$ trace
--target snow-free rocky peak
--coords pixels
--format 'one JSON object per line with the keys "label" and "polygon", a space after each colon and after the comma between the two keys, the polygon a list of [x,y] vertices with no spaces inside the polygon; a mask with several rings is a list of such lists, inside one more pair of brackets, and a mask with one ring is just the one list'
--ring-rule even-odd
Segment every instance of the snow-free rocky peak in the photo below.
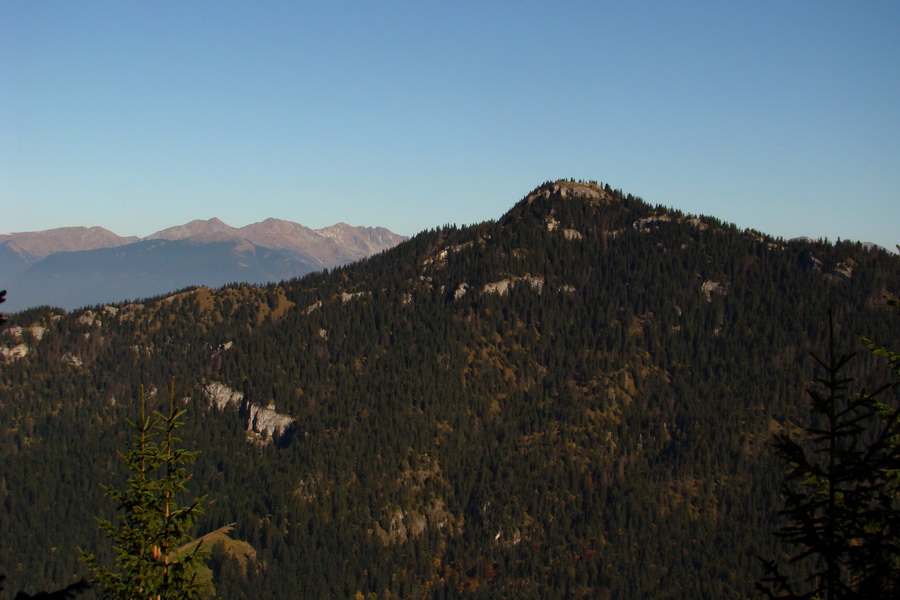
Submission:
{"label": "snow-free rocky peak", "polygon": [[138,241],[136,236],[123,237],[101,227],[66,227],[40,231],[0,234],[0,244],[6,245],[20,255],[26,254],[39,259],[54,253],[80,251],[114,247]]}
{"label": "snow-free rocky peak", "polygon": [[181,288],[202,285],[217,287],[231,282],[270,283],[301,276],[316,270],[341,266],[395,246],[406,238],[382,228],[354,227],[341,223],[319,232],[297,223],[273,218],[239,228],[232,227],[215,217],[164,229],[144,238],[124,238],[98,227],[77,227],[37,232],[0,235],[0,289],[10,290],[4,309],[14,312],[43,304],[71,309],[92,304],[110,303],[131,298],[148,298]]}
{"label": "snow-free rocky peak", "polygon": [[192,239],[205,242],[235,239],[240,237],[237,229],[228,225],[217,218],[212,218],[207,220],[194,220],[185,224],[164,229],[144,238],[148,240],[155,239],[175,240]]}

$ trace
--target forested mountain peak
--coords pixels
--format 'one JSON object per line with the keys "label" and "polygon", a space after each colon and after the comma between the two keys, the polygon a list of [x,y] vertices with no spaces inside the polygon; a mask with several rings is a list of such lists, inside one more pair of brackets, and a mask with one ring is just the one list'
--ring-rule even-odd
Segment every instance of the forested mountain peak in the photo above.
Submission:
{"label": "forested mountain peak", "polygon": [[558,180],[554,182],[548,182],[538,187],[526,197],[525,201],[529,203],[539,196],[548,197],[552,195],[557,195],[562,198],[580,198],[592,202],[610,203],[613,199],[612,193],[596,182],[587,182],[568,180]]}
{"label": "forested mountain peak", "polygon": [[[556,181],[537,187],[496,221],[432,229],[368,259],[276,284],[193,288],[140,302],[103,305],[66,314],[42,308],[13,315],[0,338],[0,503],[19,519],[0,519],[0,537],[19,562],[9,573],[11,585],[66,583],[78,567],[71,548],[101,545],[90,517],[110,515],[95,484],[122,479],[114,458],[142,385],[152,394],[174,375],[189,413],[184,444],[201,451],[191,487],[212,499],[197,536],[235,522],[234,536],[252,545],[261,566],[254,571],[214,551],[213,569],[221,598],[294,598],[300,588],[310,597],[459,598],[665,597],[694,598],[749,597],[758,575],[753,556],[770,554],[781,470],[768,451],[773,435],[805,423],[804,388],[815,376],[806,353],[824,347],[826,313],[833,309],[840,343],[853,350],[857,331],[888,341],[900,338],[900,325],[885,309],[884,294],[900,292],[900,258],[856,244],[779,240],[706,217],[687,216],[599,184]],[[880,365],[872,359],[855,362],[853,375],[868,383]]]}

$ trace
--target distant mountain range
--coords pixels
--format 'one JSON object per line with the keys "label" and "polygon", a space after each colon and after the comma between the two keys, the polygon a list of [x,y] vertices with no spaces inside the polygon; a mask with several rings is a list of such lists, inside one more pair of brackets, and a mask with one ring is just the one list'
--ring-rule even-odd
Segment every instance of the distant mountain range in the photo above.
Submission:
{"label": "distant mountain range", "polygon": [[272,218],[240,228],[230,226],[215,217],[168,228],[143,238],[120,236],[101,227],[69,227],[33,232],[0,234],[0,289],[9,289],[5,311],[17,311],[40,305],[57,306],[68,310],[87,305],[153,296],[191,285],[220,286],[231,282],[270,283],[353,262],[392,247],[407,239],[382,227],[359,227],[341,223],[321,229],[312,229],[297,223]]}

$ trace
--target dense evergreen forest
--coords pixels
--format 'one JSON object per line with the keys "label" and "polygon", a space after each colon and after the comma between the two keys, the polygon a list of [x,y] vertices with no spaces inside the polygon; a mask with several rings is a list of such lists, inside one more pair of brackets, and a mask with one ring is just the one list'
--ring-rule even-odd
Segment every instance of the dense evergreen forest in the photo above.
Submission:
{"label": "dense evergreen forest", "polygon": [[426,231],[391,250],[352,265],[274,285],[187,289],[163,298],[65,312],[47,307],[11,315],[0,341],[0,568],[6,593],[63,587],[86,574],[77,547],[107,559],[113,554],[94,521],[116,513],[98,484],[121,485],[128,473],[118,455],[128,445],[142,385],[155,409],[164,405],[171,376],[187,413],[182,446],[200,451],[189,486],[208,500],[196,536],[234,524],[233,531],[210,542],[211,581],[219,598],[617,598],[751,598],[762,570],[756,556],[780,556],[774,537],[783,467],[771,453],[771,436],[803,427],[810,413],[805,390],[817,373],[808,353],[827,344],[827,312],[833,310],[839,348],[859,352],[847,371],[863,386],[888,379],[888,371],[859,341],[860,332],[888,346],[900,347],[900,322],[883,298],[900,293],[900,257],[856,243],[777,239],[709,218],[686,215],[594,183],[558,181],[541,185],[497,221]]}

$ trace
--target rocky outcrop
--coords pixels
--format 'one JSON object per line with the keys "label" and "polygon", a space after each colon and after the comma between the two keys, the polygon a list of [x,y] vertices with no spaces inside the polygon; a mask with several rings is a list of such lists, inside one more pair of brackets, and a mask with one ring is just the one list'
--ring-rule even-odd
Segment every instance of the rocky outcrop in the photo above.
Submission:
{"label": "rocky outcrop", "polygon": [[838,263],[834,270],[834,275],[841,279],[849,279],[852,277],[857,264],[855,260],[851,258],[845,259],[845,261]]}
{"label": "rocky outcrop", "polygon": [[849,258],[836,264],[830,272],[826,272],[826,267],[823,261],[817,257],[808,249],[804,249],[800,254],[799,259],[801,265],[804,269],[818,271],[823,273],[825,277],[834,281],[844,280],[852,278],[855,270],[858,265],[854,259]]}
{"label": "rocky outcrop", "polygon": [[712,294],[715,293],[721,295],[727,295],[727,288],[721,283],[710,280],[705,280],[701,286],[701,290],[705,295],[707,302],[712,302]]}
{"label": "rocky outcrop", "polygon": [[799,261],[803,269],[820,271],[822,270],[823,264],[821,260],[812,254],[812,253],[809,249],[805,249],[800,254]]}
{"label": "rocky outcrop", "polygon": [[428,529],[442,530],[456,528],[456,519],[447,509],[443,498],[433,498],[428,503],[418,509],[406,509],[393,505],[385,507],[383,517],[375,522],[371,531],[384,547],[396,544],[401,544],[420,536]]}
{"label": "rocky outcrop", "polygon": [[14,326],[7,329],[5,331],[11,338],[18,340],[23,340],[26,336],[30,336],[35,341],[40,341],[47,330],[46,328],[36,325],[28,327]]}
{"label": "rocky outcrop", "polygon": [[668,223],[672,221],[672,217],[666,214],[661,214],[639,219],[633,223],[634,229],[641,231],[648,231],[653,229],[662,223]]}
{"label": "rocky outcrop", "polygon": [[673,217],[668,214],[659,214],[636,220],[632,225],[635,230],[647,232],[654,229],[665,223],[683,223],[691,226],[701,231],[709,229],[709,225],[701,220],[699,217]]}
{"label": "rocky outcrop", "polygon": [[243,393],[238,391],[233,390],[224,384],[217,382],[213,382],[202,387],[202,392],[208,401],[210,405],[220,410],[223,410],[230,405],[240,408],[243,400]]}
{"label": "rocky outcrop", "polygon": [[0,346],[0,359],[4,363],[9,363],[23,358],[29,354],[31,347],[25,342],[30,342],[35,344],[42,339],[47,330],[46,328],[36,325],[26,327],[18,326],[13,326],[4,330],[3,334],[13,342],[9,345]]}
{"label": "rocky outcrop", "polygon": [[529,195],[526,200],[529,204],[539,197],[549,198],[552,195],[557,195],[563,198],[575,198],[589,201],[594,204],[605,204],[612,201],[612,196],[598,184],[593,182],[578,182],[561,180],[550,184],[546,184],[542,186]]}
{"label": "rocky outcrop", "polygon": [[244,410],[247,431],[254,433],[268,440],[277,435],[281,435],[287,431],[290,426],[294,423],[294,419],[288,415],[278,413],[275,409],[275,405],[271,404],[264,408],[252,403],[246,403]]}
{"label": "rocky outcrop", "polygon": [[81,358],[71,353],[65,353],[61,358],[62,361],[67,364],[74,367],[79,367],[83,365],[83,362]]}
{"label": "rocky outcrop", "polygon": [[263,443],[268,443],[273,437],[285,434],[294,423],[294,419],[289,415],[278,413],[273,403],[265,407],[246,400],[243,393],[232,389],[228,386],[219,382],[211,382],[201,388],[202,393],[208,402],[210,406],[222,410],[230,406],[236,407],[244,421],[245,428],[248,436]]}
{"label": "rocky outcrop", "polygon": [[507,294],[514,281],[507,279],[498,281],[485,284],[483,290],[484,293],[495,293],[501,295]]}
{"label": "rocky outcrop", "polygon": [[77,324],[89,327],[100,327],[102,324],[101,318],[100,320],[99,315],[90,310],[85,310],[76,320]]}
{"label": "rocky outcrop", "polygon": [[360,298],[366,294],[366,292],[357,292],[353,293],[341,292],[341,299],[342,303],[346,303],[356,299]]}
{"label": "rocky outcrop", "polygon": [[2,358],[4,362],[12,362],[26,356],[31,349],[26,344],[22,343],[11,347],[0,346],[0,358]]}
{"label": "rocky outcrop", "polygon": [[483,288],[483,293],[495,293],[500,295],[504,295],[520,281],[527,283],[534,289],[540,292],[543,290],[544,282],[543,278],[526,275],[521,277],[514,277],[486,284]]}
{"label": "rocky outcrop", "polygon": [[[580,231],[570,228],[562,228],[561,231],[565,239],[570,240],[581,240],[584,236]],[[560,221],[556,219],[552,212],[545,220],[547,230],[552,232],[560,228]]]}
{"label": "rocky outcrop", "polygon": [[129,321],[133,321],[136,317],[144,308],[144,304],[132,303],[119,307],[117,314],[120,322]]}

